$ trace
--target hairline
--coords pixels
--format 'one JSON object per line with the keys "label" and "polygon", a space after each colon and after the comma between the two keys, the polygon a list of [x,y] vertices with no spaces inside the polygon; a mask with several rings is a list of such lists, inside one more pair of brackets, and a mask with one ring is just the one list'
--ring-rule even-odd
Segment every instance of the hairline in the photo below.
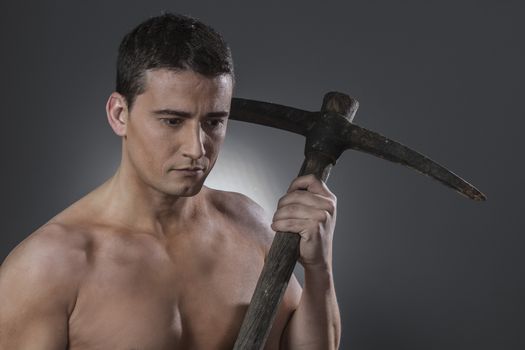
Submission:
{"label": "hairline", "polygon": [[235,76],[233,72],[223,72],[213,75],[209,75],[203,74],[189,67],[185,68],[182,68],[170,66],[158,66],[160,67],[155,67],[144,69],[141,71],[137,81],[139,84],[139,88],[135,94],[133,94],[133,98],[131,101],[127,101],[127,97],[123,96],[126,102],[127,106],[128,112],[131,112],[137,97],[145,92],[147,83],[146,80],[146,76],[147,72],[151,71],[166,70],[173,72],[183,72],[187,71],[195,73],[207,78],[211,79],[223,76],[230,76],[232,83],[232,91],[235,86]]}

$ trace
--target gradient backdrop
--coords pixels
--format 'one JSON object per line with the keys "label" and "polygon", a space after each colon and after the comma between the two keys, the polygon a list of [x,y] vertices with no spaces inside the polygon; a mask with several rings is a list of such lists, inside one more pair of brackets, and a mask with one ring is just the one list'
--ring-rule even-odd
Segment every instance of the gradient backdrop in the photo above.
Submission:
{"label": "gradient backdrop", "polygon": [[[343,324],[342,349],[525,349],[525,285],[523,201],[525,168],[520,137],[525,126],[524,100],[525,6],[522,1],[368,1],[310,2],[300,1],[272,2],[226,1],[2,1],[0,5],[1,127],[1,193],[0,262],[12,248],[47,220],[114,174],[120,158],[120,142],[106,123],[104,105],[114,86],[116,52],[121,36],[141,21],[166,9],[192,15],[216,27],[232,46],[238,79],[235,95],[318,111],[325,91],[338,90],[354,96],[362,103],[354,122],[382,133],[432,157],[479,187],[489,197],[486,203],[476,203],[407,168],[355,152],[344,153],[329,180],[329,186],[338,197],[338,219],[335,241],[335,278]],[[209,185],[244,192],[259,201],[272,215],[277,201],[301,166],[304,140],[297,135],[232,121],[227,141]]]}

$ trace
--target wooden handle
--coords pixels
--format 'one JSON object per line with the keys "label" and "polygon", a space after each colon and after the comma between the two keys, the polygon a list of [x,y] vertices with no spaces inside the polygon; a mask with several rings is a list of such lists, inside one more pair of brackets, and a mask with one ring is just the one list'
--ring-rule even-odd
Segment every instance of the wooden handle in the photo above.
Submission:
{"label": "wooden handle", "polygon": [[[283,296],[299,256],[299,248],[300,236],[294,233],[282,232],[277,232],[273,241],[250,304],[246,314],[238,337],[234,347],[235,350],[258,350],[263,348],[275,317],[278,306]],[[323,181],[327,178],[332,167],[331,159],[321,154],[312,154],[304,160],[300,175],[314,174]]]}
{"label": "wooden handle", "polygon": [[[277,232],[272,243],[270,250],[245,317],[238,337],[234,346],[234,350],[259,350],[263,349],[277,311],[278,306],[284,294],[298,258],[300,238],[299,234],[284,232]],[[305,159],[298,176],[313,174],[319,179],[326,182],[336,157],[309,149],[305,150]],[[336,112],[351,121],[358,107],[357,101],[341,93],[332,92],[325,95],[321,112]]]}

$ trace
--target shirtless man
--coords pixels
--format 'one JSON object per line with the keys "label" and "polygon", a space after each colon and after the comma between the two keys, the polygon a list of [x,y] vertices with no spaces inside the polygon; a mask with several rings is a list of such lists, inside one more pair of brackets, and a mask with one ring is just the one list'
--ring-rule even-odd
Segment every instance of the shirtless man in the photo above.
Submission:
{"label": "shirtless man", "polygon": [[337,349],[340,336],[340,321],[333,282],[331,250],[337,200],[323,183],[311,176],[296,178],[280,201],[272,222],[266,220],[261,208],[242,194],[213,190],[202,185],[214,164],[225,135],[233,86],[233,67],[229,49],[218,33],[199,21],[179,15],[166,14],[145,21],[124,38],[119,49],[116,92],[110,95],[106,107],[108,121],[115,133],[122,138],[122,160],[117,172],[102,185],[60,213],[18,245],[6,259],[0,271],[0,350],[100,349],[117,350],[231,349],[235,340],[261,270],[275,230],[301,234],[300,261],[305,270],[304,291],[292,277],[267,342],[266,349]]}

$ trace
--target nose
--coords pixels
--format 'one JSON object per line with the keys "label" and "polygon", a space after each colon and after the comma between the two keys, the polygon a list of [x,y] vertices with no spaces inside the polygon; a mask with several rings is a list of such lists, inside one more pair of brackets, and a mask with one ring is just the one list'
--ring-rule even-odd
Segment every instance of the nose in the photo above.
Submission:
{"label": "nose", "polygon": [[205,137],[205,134],[199,122],[194,123],[187,123],[191,126],[185,130],[185,138],[183,144],[182,154],[186,157],[190,158],[193,160],[198,160],[204,156],[205,152],[203,141]]}

